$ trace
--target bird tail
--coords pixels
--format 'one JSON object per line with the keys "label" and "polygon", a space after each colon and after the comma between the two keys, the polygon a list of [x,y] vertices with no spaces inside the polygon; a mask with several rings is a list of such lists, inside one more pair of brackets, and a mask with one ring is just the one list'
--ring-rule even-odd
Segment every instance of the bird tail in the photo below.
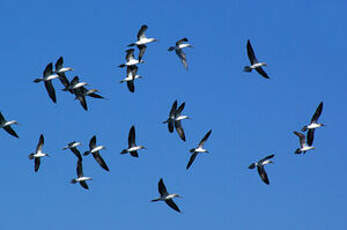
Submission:
{"label": "bird tail", "polygon": [[38,83],[44,80],[41,79],[39,78],[36,79],[32,82]]}
{"label": "bird tail", "polygon": [[303,152],[299,149],[300,148],[296,149],[295,154],[301,154]]}
{"label": "bird tail", "polygon": [[30,154],[28,155],[30,156],[28,156],[30,160],[34,159],[34,154],[32,153]]}
{"label": "bird tail", "polygon": [[195,152],[195,148],[191,149],[190,150],[191,153]]}
{"label": "bird tail", "polygon": [[248,168],[250,169],[254,169],[255,167],[255,163],[252,163],[251,166],[250,164]]}
{"label": "bird tail", "polygon": [[122,64],[117,67],[123,68],[127,65],[124,64]]}
{"label": "bird tail", "polygon": [[86,151],[86,153],[85,151],[83,155],[86,156],[90,154],[90,151]]}
{"label": "bird tail", "polygon": [[76,184],[77,182],[77,180],[76,179],[72,179],[71,182],[71,184]]}
{"label": "bird tail", "polygon": [[151,202],[161,201],[160,200],[160,198],[155,199],[151,200]]}
{"label": "bird tail", "polygon": [[252,70],[253,69],[248,66],[245,66],[244,68],[244,72],[251,72]]}
{"label": "bird tail", "polygon": [[125,150],[122,150],[121,154],[126,154],[128,152],[127,149],[123,149]]}
{"label": "bird tail", "polygon": [[135,43],[132,43],[128,45],[128,47],[132,47],[136,45]]}
{"label": "bird tail", "polygon": [[307,131],[307,126],[304,126],[302,129],[303,132]]}
{"label": "bird tail", "polygon": [[176,47],[169,47],[168,51],[173,51],[175,48]]}

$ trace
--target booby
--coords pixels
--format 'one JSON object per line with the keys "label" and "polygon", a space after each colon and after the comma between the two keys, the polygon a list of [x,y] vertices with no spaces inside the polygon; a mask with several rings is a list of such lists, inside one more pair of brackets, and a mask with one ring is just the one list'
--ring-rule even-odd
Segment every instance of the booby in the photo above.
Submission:
{"label": "booby", "polygon": [[0,113],[0,128],[3,128],[6,132],[15,137],[19,138],[19,137],[16,133],[12,128],[11,125],[16,124],[17,124],[19,123],[15,120],[11,120],[9,121],[5,120],[5,119],[1,112]]}
{"label": "booby", "polygon": [[134,157],[138,157],[138,153],[137,150],[143,149],[147,149],[144,146],[140,145],[136,145],[135,140],[135,128],[136,127],[132,126],[129,131],[128,140],[128,148],[123,150],[122,150],[121,154],[131,153],[129,154]]}
{"label": "booby", "polygon": [[105,149],[105,146],[99,145],[100,146],[96,146],[96,136],[93,136],[90,141],[89,146],[90,150],[85,152],[84,155],[85,156],[90,154],[91,153],[100,166],[107,171],[109,171],[109,169],[105,162],[99,153],[100,150]]}
{"label": "booby", "polygon": [[38,78],[33,81],[36,83],[40,83],[38,82],[44,81],[45,87],[50,97],[55,104],[56,102],[56,97],[55,90],[52,84],[51,80],[58,78],[59,78],[59,75],[55,73],[53,73],[53,64],[51,63],[49,63],[46,67],[43,73],[43,78]]}
{"label": "booby", "polygon": [[76,184],[78,181],[80,185],[84,188],[88,190],[89,188],[86,182],[86,181],[91,180],[93,179],[90,177],[86,177],[83,175],[82,160],[78,160],[77,163],[77,169],[76,167],[77,174],[77,178],[72,179],[71,182],[72,184]]}
{"label": "booby", "polygon": [[[312,145],[314,134],[315,129],[326,125],[322,124],[323,123],[318,123],[318,120],[321,114],[323,107],[323,102],[320,102],[320,103],[312,117],[310,124],[303,127],[302,130],[304,132],[308,130],[308,134],[307,135],[311,137],[308,142],[308,145]],[[312,143],[311,141],[312,139]]]}
{"label": "booby", "polygon": [[175,126],[178,136],[184,141],[186,141],[186,137],[184,133],[183,127],[182,126],[181,121],[185,119],[189,119],[191,118],[185,115],[181,115],[182,112],[186,103],[184,101],[178,108],[175,113]]}
{"label": "booby", "polygon": [[308,151],[314,149],[316,148],[313,145],[312,147],[313,141],[313,132],[308,132],[307,137],[307,144],[305,140],[305,135],[302,133],[296,131],[292,132],[299,137],[300,144],[300,148],[296,149],[295,153],[297,154],[304,153],[305,155],[306,151]]}
{"label": "booby", "polygon": [[80,151],[76,148],[82,144],[79,142],[73,141],[71,142],[66,146],[63,149],[63,150],[70,149],[78,159],[78,160],[82,160],[82,157]]}
{"label": "booby", "polygon": [[161,201],[165,201],[167,205],[171,207],[173,209],[178,212],[180,212],[180,210],[176,204],[174,203],[173,198],[178,197],[178,198],[182,197],[178,194],[174,193],[170,194],[168,193],[163,181],[163,179],[161,178],[158,184],[158,190],[160,194],[160,198],[154,199],[153,198],[152,202]]}
{"label": "booby", "polygon": [[[70,67],[64,67],[63,64],[63,57],[60,57],[57,61],[55,65],[55,73],[59,75],[59,79],[65,88],[66,90],[69,87],[70,83],[65,74],[65,73],[69,71],[73,71],[74,70]],[[69,90],[70,93],[73,93],[71,92],[73,91]]]}
{"label": "booby", "polygon": [[177,102],[177,100],[175,100],[172,106],[169,114],[169,118],[165,121],[164,120],[163,124],[168,124],[168,129],[170,133],[172,133],[174,129],[174,125],[176,116]]}
{"label": "booby", "polygon": [[188,42],[188,39],[186,38],[184,38],[176,42],[176,46],[173,46],[169,47],[168,51],[173,51],[174,49],[177,55],[180,59],[186,70],[188,70],[188,66],[186,56],[187,55],[183,52],[183,48],[190,47],[192,47],[191,44],[186,43],[184,42]]}
{"label": "booby", "polygon": [[157,41],[157,39],[153,38],[147,38],[145,34],[145,32],[148,28],[148,26],[146,25],[142,25],[140,29],[137,34],[137,41],[134,43],[129,44],[128,46],[131,47],[136,45],[137,46],[139,50],[139,54],[138,59],[141,61],[147,47],[146,44],[148,44]]}
{"label": "booby", "polygon": [[254,169],[257,165],[257,168],[259,175],[264,183],[269,185],[269,180],[266,172],[264,168],[265,165],[268,164],[273,163],[270,159],[274,157],[274,154],[271,154],[262,159],[257,162],[252,163],[248,168],[250,169]]}
{"label": "booby", "polygon": [[197,148],[194,148],[189,151],[192,153],[192,154],[188,163],[186,167],[187,171],[191,165],[194,161],[196,157],[199,153],[208,153],[208,151],[207,150],[203,148],[204,143],[206,142],[210,135],[212,131],[211,128],[205,135],[200,142]]}
{"label": "booby", "polygon": [[259,62],[256,57],[253,49],[251,45],[250,40],[248,40],[247,43],[247,52],[249,60],[250,60],[251,66],[245,66],[244,69],[245,72],[250,72],[254,69],[261,75],[265,78],[269,79],[269,77],[265,71],[263,70],[262,66],[266,66],[268,65],[264,62]]}
{"label": "booby", "polygon": [[132,66],[128,66],[127,69],[127,77],[120,81],[120,83],[126,82],[127,84],[127,86],[130,92],[134,93],[135,89],[134,82],[135,79],[139,79],[143,77],[137,74],[138,69],[139,68],[135,65]]}
{"label": "booby", "polygon": [[44,137],[41,133],[38,144],[37,145],[35,153],[33,153],[29,154],[29,158],[30,160],[35,159],[35,165],[34,169],[36,173],[37,172],[40,166],[40,158],[46,156],[48,157],[49,155],[47,153],[43,153],[42,151],[42,147],[44,143]]}
{"label": "booby", "polygon": [[124,64],[119,65],[118,67],[123,68],[123,67],[136,65],[140,63],[144,63],[145,62],[141,59],[142,60],[137,60],[134,55],[134,49],[129,49],[127,50],[126,51],[126,63]]}

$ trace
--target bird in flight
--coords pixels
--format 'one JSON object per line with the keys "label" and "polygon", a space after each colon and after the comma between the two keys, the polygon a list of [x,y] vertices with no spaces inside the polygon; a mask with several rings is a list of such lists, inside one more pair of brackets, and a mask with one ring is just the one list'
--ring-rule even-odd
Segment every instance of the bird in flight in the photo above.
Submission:
{"label": "bird in flight", "polygon": [[77,163],[77,169],[76,167],[77,174],[77,178],[72,179],[71,182],[72,184],[76,184],[78,181],[79,183],[83,188],[88,190],[89,188],[86,182],[86,181],[91,180],[93,179],[90,177],[86,177],[83,175],[82,160],[78,160]]}
{"label": "bird in flight", "polygon": [[188,40],[187,38],[183,38],[176,42],[176,45],[174,46],[169,47],[168,51],[173,51],[174,49],[176,53],[179,58],[184,66],[185,69],[188,70],[188,65],[186,55],[183,51],[184,48],[189,47],[191,48],[193,46],[190,44],[185,42],[188,42]]}
{"label": "bird in flight", "polygon": [[44,137],[41,133],[38,144],[37,145],[35,153],[33,153],[29,154],[29,158],[30,160],[34,159],[34,169],[36,173],[39,169],[40,165],[40,159],[45,156],[49,157],[50,156],[46,153],[43,153],[42,151],[42,147],[44,143]]}
{"label": "bird in flight", "polygon": [[158,190],[160,194],[160,198],[154,199],[153,198],[152,202],[161,201],[165,201],[167,205],[171,207],[173,209],[178,212],[180,212],[180,210],[176,204],[174,203],[173,198],[178,197],[179,199],[180,195],[175,193],[170,194],[168,193],[162,178],[161,178],[158,184]]}
{"label": "bird in flight", "polygon": [[145,52],[147,47],[146,45],[153,42],[157,41],[157,39],[153,38],[147,38],[145,34],[145,32],[148,28],[148,26],[146,25],[142,25],[140,29],[137,34],[137,41],[134,43],[129,44],[128,46],[131,47],[136,45],[138,47],[139,51],[139,53],[138,60],[141,61],[143,56]]}
{"label": "bird in flight", "polygon": [[207,150],[203,148],[204,143],[206,142],[210,135],[212,131],[211,129],[210,129],[201,140],[197,148],[194,148],[189,151],[192,153],[192,154],[188,163],[186,167],[187,171],[188,170],[194,161],[196,157],[199,153],[208,153],[208,151]]}
{"label": "bird in flight", "polygon": [[16,124],[17,124],[19,123],[15,120],[11,120],[9,121],[5,120],[5,119],[1,112],[0,113],[0,128],[3,128],[6,132],[15,137],[19,138],[19,137],[16,132],[12,129],[11,125]]}
{"label": "bird in flight", "polygon": [[268,65],[264,62],[259,62],[256,57],[253,49],[251,45],[250,40],[248,40],[247,43],[247,51],[248,57],[250,61],[251,65],[249,66],[245,66],[244,69],[245,72],[250,72],[254,69],[261,75],[265,78],[269,79],[269,77],[265,71],[263,70],[262,66],[266,66]]}
{"label": "bird in flight", "polygon": [[138,157],[138,153],[137,151],[141,149],[147,149],[144,146],[140,145],[136,145],[135,140],[135,128],[136,127],[132,126],[129,131],[128,140],[128,147],[129,148],[122,150],[121,154],[131,153],[129,154],[134,157]]}
{"label": "bird in flight", "polygon": [[259,175],[264,183],[269,185],[269,180],[266,172],[264,166],[267,164],[273,163],[270,159],[274,157],[274,154],[267,156],[266,157],[262,159],[257,162],[252,163],[248,168],[250,169],[254,169],[256,166],[259,174]]}

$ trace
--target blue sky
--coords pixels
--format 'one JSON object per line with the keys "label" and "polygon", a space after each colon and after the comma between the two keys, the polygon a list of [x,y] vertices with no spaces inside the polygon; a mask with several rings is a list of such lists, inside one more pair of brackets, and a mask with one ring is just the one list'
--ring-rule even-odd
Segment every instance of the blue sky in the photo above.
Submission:
{"label": "blue sky", "polygon": [[[215,2],[175,1],[165,4],[161,1],[19,1],[1,0],[0,7],[1,34],[0,39],[0,54],[2,82],[0,110],[7,119],[16,119],[21,124],[14,127],[21,138],[17,139],[1,131],[2,156],[0,170],[2,177],[0,203],[0,229],[117,229],[254,229],[255,225],[261,229],[347,229],[346,210],[347,200],[345,134],[347,68],[343,54],[347,51],[346,12],[347,2],[339,1],[256,1],[219,1]],[[62,85],[57,81],[53,82],[57,92],[57,105],[51,102],[42,84],[35,84],[31,80],[41,76],[44,68],[49,62],[55,62],[60,56],[64,57],[65,64],[75,69],[68,77],[77,76],[99,90],[108,100],[88,99],[89,112],[85,112],[70,94],[61,91]],[[149,25],[147,35],[158,38],[159,42],[150,44],[144,57],[145,63],[139,66],[139,72],[144,78],[136,81],[136,93],[132,94],[119,82],[125,75],[125,70],[116,67],[123,62],[126,45],[135,41],[137,31],[143,23]],[[82,142],[81,152],[87,150],[89,140],[95,134],[98,142],[108,148],[101,152],[110,169],[109,173],[102,170],[91,156],[84,158],[84,174],[95,179],[89,183],[90,192],[68,182],[75,176],[76,159],[71,152],[60,149],[74,139]],[[325,103],[320,120],[328,125],[317,130],[314,144],[317,149],[304,155],[293,155],[299,141],[292,132],[299,129],[309,121],[320,101]],[[170,134],[161,122],[166,119],[174,99],[187,102],[184,114],[191,116],[191,120],[183,121],[187,140],[184,144],[176,134]],[[243,66],[250,64],[246,55],[246,39],[251,41],[258,58],[268,63],[266,70],[271,78],[267,80],[254,73],[242,73]],[[183,214],[176,213],[163,203],[151,203],[150,200],[158,196],[157,183],[162,176],[169,191],[180,193],[184,198],[175,200]],[[270,180],[270,187],[262,183],[256,171],[247,169],[251,162],[271,153],[275,153],[274,164],[266,167]],[[186,72],[175,54],[166,50],[182,37],[187,37],[194,47],[186,51],[190,70]],[[137,159],[119,153],[127,144],[127,135],[132,124],[136,127],[137,142],[149,148],[139,152],[141,158]],[[52,155],[43,160],[39,172],[34,174],[33,164],[26,156],[35,149],[40,133],[45,135],[44,150]],[[214,130],[205,146],[211,153],[199,156],[189,171],[184,170],[190,156],[189,149],[195,146],[209,129]]]}

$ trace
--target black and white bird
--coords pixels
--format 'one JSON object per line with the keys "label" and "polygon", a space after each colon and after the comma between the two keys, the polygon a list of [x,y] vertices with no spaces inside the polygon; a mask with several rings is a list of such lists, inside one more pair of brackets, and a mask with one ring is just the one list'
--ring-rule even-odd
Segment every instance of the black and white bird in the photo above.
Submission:
{"label": "black and white bird", "polygon": [[78,181],[79,183],[83,188],[88,190],[89,188],[86,182],[86,181],[91,180],[93,179],[90,177],[86,177],[83,175],[82,160],[78,160],[77,163],[77,169],[76,167],[77,174],[77,178],[72,179],[71,182],[72,184],[76,184]]}
{"label": "black and white bird", "polygon": [[73,94],[75,95],[75,100],[79,100],[81,105],[84,109],[86,111],[88,111],[87,101],[86,100],[86,96],[87,96],[100,99],[104,99],[104,97],[96,93],[96,92],[100,92],[96,89],[87,89],[83,86],[82,86],[78,88],[73,90]]}
{"label": "black and white bird", "polygon": [[168,119],[162,123],[164,124],[168,123],[168,129],[171,134],[174,131],[174,127],[176,115],[177,105],[177,100],[175,100],[171,108]]}
{"label": "black and white bird", "polygon": [[137,74],[138,69],[139,68],[135,65],[131,66],[128,66],[127,69],[127,77],[120,81],[120,83],[126,82],[127,84],[127,86],[130,92],[134,93],[135,89],[134,82],[136,79],[139,79],[143,77]]}
{"label": "black and white bird", "polygon": [[80,151],[76,148],[82,144],[79,142],[73,141],[71,142],[66,146],[63,149],[63,150],[70,149],[78,159],[78,160],[82,160],[82,157]]}
{"label": "black and white bird", "polygon": [[298,154],[304,153],[304,155],[307,151],[315,149],[315,148],[316,147],[312,146],[313,142],[313,132],[308,132],[307,137],[307,144],[305,140],[305,135],[302,133],[296,131],[292,132],[299,137],[300,144],[300,148],[296,149],[295,153]]}
{"label": "black and white bird", "polygon": [[1,112],[0,113],[0,128],[3,128],[6,132],[15,137],[19,138],[19,137],[16,132],[12,129],[11,125],[16,124],[17,124],[19,123],[15,120],[11,120],[9,121],[5,120],[5,119]]}
{"label": "black and white bird", "polygon": [[245,72],[250,72],[254,69],[261,75],[265,78],[269,79],[269,77],[265,71],[263,70],[262,66],[266,66],[268,65],[264,62],[259,62],[256,57],[253,49],[251,45],[250,40],[248,40],[247,43],[247,52],[251,65],[249,66],[245,66],[244,69]]}
{"label": "black and white bird", "polygon": [[91,150],[85,152],[83,155],[86,156],[90,154],[90,152],[98,163],[104,170],[109,171],[109,169],[104,160],[101,156],[99,152],[100,150],[105,149],[105,146],[101,145],[97,146],[96,143],[96,136],[93,136],[90,141],[89,145],[89,149]]}
{"label": "black and white bird", "polygon": [[210,153],[205,149],[203,147],[204,143],[206,142],[210,135],[212,131],[211,128],[205,135],[200,142],[197,148],[194,148],[190,150],[190,154],[191,152],[192,154],[188,163],[186,167],[188,170],[194,161],[196,157],[199,153]]}
{"label": "black and white bird", "polygon": [[77,89],[84,86],[88,85],[88,83],[86,82],[81,82],[79,81],[79,77],[77,76],[75,76],[71,81],[68,86],[63,89],[63,91],[69,91]]}
{"label": "black and white bird", "polygon": [[56,95],[55,90],[52,84],[52,80],[60,77],[59,76],[59,75],[53,72],[53,64],[51,63],[49,63],[46,67],[43,73],[43,78],[38,78],[33,81],[36,83],[38,83],[42,81],[44,82],[46,90],[47,90],[49,96],[55,104],[56,102]]}
{"label": "black and white bird", "polygon": [[306,131],[311,132],[312,137],[313,137],[315,129],[326,125],[322,124],[323,123],[318,123],[318,119],[320,116],[322,112],[323,108],[323,102],[320,102],[318,106],[315,113],[313,115],[311,121],[309,125],[305,125],[302,129],[301,131],[305,132]]}
{"label": "black and white bird", "polygon": [[152,202],[161,201],[165,201],[167,205],[171,207],[173,209],[178,212],[180,212],[180,210],[176,204],[174,203],[173,198],[178,197],[178,198],[182,197],[178,194],[174,193],[170,194],[168,193],[163,181],[163,179],[161,178],[158,184],[158,190],[160,194],[160,198],[154,199],[153,198]]}
{"label": "black and white bird", "polygon": [[173,46],[169,47],[168,51],[173,51],[174,49],[177,55],[180,59],[186,70],[188,70],[188,66],[187,62],[186,55],[183,51],[184,48],[188,47],[192,47],[191,44],[185,42],[188,42],[188,39],[186,38],[184,38],[176,42],[176,46]]}
{"label": "black and white bird", "polygon": [[136,45],[137,46],[139,50],[139,54],[138,59],[139,60],[141,61],[147,47],[146,45],[153,42],[157,41],[157,39],[153,38],[147,38],[145,34],[145,32],[148,28],[148,26],[146,25],[142,25],[140,29],[137,34],[137,41],[134,43],[129,44],[128,46],[131,47]]}
{"label": "black and white bird", "polygon": [[46,153],[43,153],[42,151],[42,147],[44,143],[44,137],[41,133],[38,144],[37,145],[35,153],[33,153],[29,154],[29,158],[30,160],[34,159],[34,169],[36,173],[39,169],[40,165],[40,161],[41,157],[50,156]]}
{"label": "black and white bird", "polygon": [[268,164],[273,163],[270,159],[274,157],[274,154],[267,156],[266,157],[262,159],[257,162],[252,163],[248,168],[250,169],[254,169],[256,166],[259,174],[259,175],[264,183],[269,185],[269,183],[270,183],[266,172],[264,168],[265,165]]}
{"label": "black and white bird", "polygon": [[127,50],[126,51],[126,63],[119,65],[118,67],[122,68],[124,67],[136,65],[142,63],[143,63],[145,62],[141,59],[136,59],[134,55],[134,49],[129,49]]}
{"label": "black and white bird", "polygon": [[186,140],[184,131],[182,126],[181,121],[185,119],[189,119],[191,118],[185,115],[181,115],[182,112],[185,106],[185,102],[184,102],[180,105],[178,109],[177,108],[177,101],[176,99],[172,106],[169,114],[169,118],[165,121],[162,123],[166,124],[167,122],[168,126],[169,132],[172,133],[174,128],[175,127],[178,134],[180,138],[184,141]]}
{"label": "black and white bird", "polygon": [[[64,67],[63,64],[63,57],[60,57],[57,61],[55,65],[55,73],[59,75],[59,79],[65,88],[66,90],[70,85],[70,83],[68,79],[67,78],[65,73],[69,71],[73,71],[74,70],[70,67]],[[72,91],[70,90],[68,91],[72,93]]]}
{"label": "black and white bird", "polygon": [[137,151],[141,149],[147,149],[144,146],[140,145],[136,145],[135,140],[135,128],[136,127],[132,126],[129,131],[128,140],[128,147],[129,148],[122,150],[121,154],[131,153],[129,154],[134,157],[138,157],[138,153]]}

